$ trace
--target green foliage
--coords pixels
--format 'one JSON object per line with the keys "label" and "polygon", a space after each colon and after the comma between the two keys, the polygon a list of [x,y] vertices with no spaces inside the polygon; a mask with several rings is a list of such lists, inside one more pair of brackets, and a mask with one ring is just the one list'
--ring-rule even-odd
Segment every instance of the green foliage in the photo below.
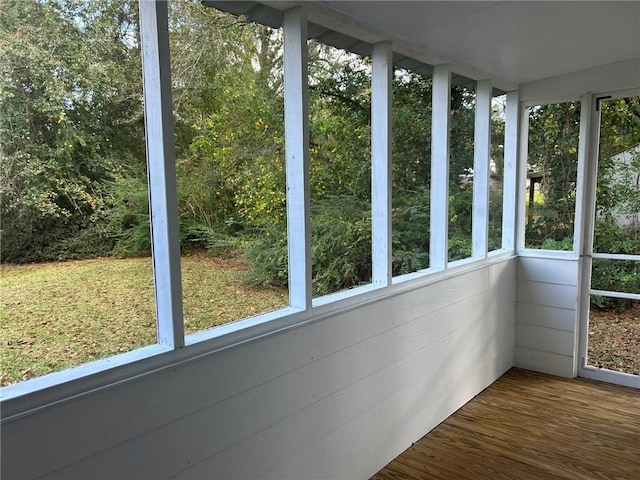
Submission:
{"label": "green foliage", "polygon": [[489,200],[489,209],[488,240],[489,244],[488,247],[489,251],[497,250],[502,248],[502,225],[503,203],[503,196],[501,191],[498,193],[490,193]]}
{"label": "green foliage", "polygon": [[327,197],[329,198],[315,204],[312,209],[312,264],[314,295],[318,296],[354,287],[371,281],[371,222],[370,205],[355,198],[347,196]]}
{"label": "green foliage", "polygon": [[148,188],[146,178],[134,175],[123,175],[108,184],[110,201],[109,218],[107,228],[115,243],[112,253],[119,256],[130,256],[151,252],[151,230],[150,225]]}
{"label": "green foliage", "polygon": [[393,87],[392,190],[392,272],[395,276],[429,268],[430,194],[431,170],[431,104],[432,98],[431,79],[403,70],[396,70]]}
{"label": "green foliage", "polygon": [[[597,290],[614,291],[632,293],[640,293],[640,262],[619,260],[601,259],[592,259],[592,271],[591,288]],[[594,251],[598,252],[640,255],[640,229],[635,226],[623,226],[608,220],[601,220],[596,223],[594,235]],[[618,312],[622,311],[632,304],[631,300],[606,297],[594,296],[591,301],[599,307],[606,310],[612,309]]]}
{"label": "green foliage", "polygon": [[136,143],[132,138],[141,132],[141,96],[135,94],[136,84],[130,81],[130,71],[140,71],[139,53],[137,49],[136,2],[106,1],[100,3],[6,0],[2,4],[3,15],[0,21],[0,172],[2,223],[2,256],[5,261],[16,262],[95,255],[109,250],[109,240],[100,238],[108,204],[105,180],[110,180],[122,165],[144,151],[143,142]]}
{"label": "green foliage", "polygon": [[246,250],[249,268],[243,280],[251,285],[255,285],[269,287],[279,287],[286,288],[288,284],[288,249],[286,229],[283,229],[276,225],[267,225],[265,224],[254,238],[249,241]]}
{"label": "green foliage", "polygon": [[[606,261],[599,262],[594,260],[592,272],[592,288],[598,290],[633,293],[640,291],[640,269],[638,262],[628,261]],[[633,300],[618,298],[598,296],[592,296],[592,303],[604,310],[612,310],[619,314],[633,304]]]}
{"label": "green foliage", "polygon": [[448,257],[449,261],[453,261],[471,257],[472,253],[471,236],[473,208],[473,182],[469,181],[459,180],[458,182],[450,184],[449,189],[449,248]]}
{"label": "green foliage", "polygon": [[[468,175],[473,170],[474,162],[474,150],[475,144],[474,140],[475,118],[475,94],[467,89],[453,85],[451,92],[450,140],[449,185],[459,185]],[[465,208],[470,209],[469,205]]]}
{"label": "green foliage", "polygon": [[[350,288],[371,281],[371,228],[370,205],[350,196],[336,196],[327,198],[312,205],[311,226],[313,238],[312,249],[313,292],[315,296],[323,295]],[[250,244],[247,250],[249,269],[245,279],[252,284],[274,287],[285,287],[288,283],[288,264],[286,231],[278,225],[269,225],[265,224]]]}
{"label": "green foliage", "polygon": [[428,268],[429,264],[429,237],[428,233],[430,218],[430,191],[428,187],[420,187],[414,190],[404,190],[396,192],[392,217],[393,228],[392,235],[392,269],[393,275],[399,275],[414,272],[418,270]]}
{"label": "green foliage", "polygon": [[527,248],[541,248],[544,241],[553,240],[562,243],[564,239],[573,237],[576,195],[578,134],[579,134],[580,102],[569,102],[532,107],[529,114],[529,141],[528,168],[530,172],[542,173],[543,177],[539,187],[544,201],[540,204],[528,204],[525,241]]}
{"label": "green foliage", "polygon": [[402,70],[397,70],[394,77],[393,92],[393,123],[392,154],[394,205],[397,191],[402,196],[415,189],[429,188],[431,176],[431,79]]}
{"label": "green foliage", "polygon": [[623,226],[615,222],[612,222],[607,219],[603,219],[596,222],[594,230],[594,251],[601,253],[621,254],[640,255],[640,227],[632,225],[628,226]]}
{"label": "green foliage", "polygon": [[573,251],[573,237],[566,237],[561,240],[557,240],[552,238],[548,238],[544,240],[540,247],[542,249],[548,250]]}
{"label": "green foliage", "polygon": [[188,2],[175,2],[172,6],[172,26],[173,70],[182,75],[176,94],[178,142],[180,146],[177,166],[180,221],[183,247],[199,246],[221,253],[240,247],[246,243],[253,244],[252,237],[266,227],[285,224],[284,148],[283,103],[281,77],[281,35],[269,28],[247,23],[229,15]]}

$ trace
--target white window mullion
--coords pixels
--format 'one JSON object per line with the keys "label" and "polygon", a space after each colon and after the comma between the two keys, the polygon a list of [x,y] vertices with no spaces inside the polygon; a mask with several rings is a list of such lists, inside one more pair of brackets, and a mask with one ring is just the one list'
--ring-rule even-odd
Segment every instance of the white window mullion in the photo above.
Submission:
{"label": "white window mullion", "polygon": [[591,216],[583,213],[589,211],[588,207],[589,196],[586,192],[592,193],[589,190],[589,180],[587,176],[591,143],[591,131],[592,115],[594,115],[592,94],[587,93],[582,96],[581,103],[580,124],[578,152],[577,180],[576,185],[576,196],[574,230],[574,253],[581,256],[585,250],[583,247],[584,239],[585,225],[592,229],[592,223],[589,221]]}
{"label": "white window mullion", "polygon": [[151,226],[158,341],[161,345],[177,348],[184,346],[183,312],[177,196],[170,67],[167,4],[163,1],[143,0],[139,2],[141,44],[142,49],[144,104]]}
{"label": "white window mullion", "polygon": [[476,96],[475,131],[473,193],[472,226],[472,256],[476,258],[485,258],[488,252],[489,168],[491,141],[491,115],[492,85],[490,80],[477,81]]}
{"label": "white window mullion", "polygon": [[311,309],[312,295],[310,207],[309,168],[309,136],[308,103],[307,30],[306,11],[302,6],[284,12],[284,87],[286,168],[288,249],[289,271],[289,295],[291,307],[307,310]]}
{"label": "white window mullion", "polygon": [[[502,235],[502,249],[515,250],[516,235],[524,228],[524,224],[518,226],[516,213],[524,197],[523,191],[519,202],[518,195],[519,190],[518,185],[518,154],[519,144],[518,139],[520,126],[519,97],[519,91],[507,92],[506,99],[505,122],[504,164],[503,183],[503,212]],[[526,181],[526,163],[522,166]],[[519,141],[526,143],[526,138]]]}
{"label": "white window mullion", "polygon": [[392,51],[391,43],[386,42],[373,45],[372,56],[372,104],[371,109],[372,155],[372,281],[377,284],[390,286],[392,273],[391,264],[391,183],[392,95],[392,80],[393,76]]}
{"label": "white window mullion", "polygon": [[451,66],[447,64],[434,67],[432,83],[432,144],[431,149],[432,153],[431,166],[430,237],[429,255],[430,261],[430,267],[439,270],[445,270],[448,259],[448,223],[449,143],[450,107],[451,77]]}

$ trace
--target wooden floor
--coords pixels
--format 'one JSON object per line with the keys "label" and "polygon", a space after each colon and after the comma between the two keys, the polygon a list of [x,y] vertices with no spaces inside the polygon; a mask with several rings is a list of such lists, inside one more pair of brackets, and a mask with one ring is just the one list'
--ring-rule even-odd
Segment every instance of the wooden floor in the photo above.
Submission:
{"label": "wooden floor", "polygon": [[640,479],[640,391],[587,380],[568,380],[516,369],[512,369],[487,389],[399,456],[373,477],[377,480],[400,479],[519,479]]}

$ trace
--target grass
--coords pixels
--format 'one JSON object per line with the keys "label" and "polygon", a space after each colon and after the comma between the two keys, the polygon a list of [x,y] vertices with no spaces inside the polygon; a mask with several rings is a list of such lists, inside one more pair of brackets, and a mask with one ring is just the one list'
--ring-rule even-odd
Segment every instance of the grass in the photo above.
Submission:
{"label": "grass", "polygon": [[[6,264],[1,268],[0,338],[2,349],[0,359],[0,385],[4,385],[156,343],[155,309],[151,258],[130,259],[99,259],[15,266]],[[239,261],[225,261],[201,255],[182,257],[185,332],[190,333],[257,314],[278,309],[288,304],[287,292],[283,290],[249,288],[238,280],[246,268]]]}

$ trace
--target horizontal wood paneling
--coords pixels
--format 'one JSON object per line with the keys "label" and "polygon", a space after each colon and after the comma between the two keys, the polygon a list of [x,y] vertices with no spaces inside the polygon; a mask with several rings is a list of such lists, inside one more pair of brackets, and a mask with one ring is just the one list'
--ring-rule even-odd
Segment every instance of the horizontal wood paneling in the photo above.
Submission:
{"label": "horizontal wood paneling", "polygon": [[[463,385],[470,390],[492,383],[489,379],[498,371],[504,371],[514,362],[511,352],[503,352],[495,358],[487,357],[484,363],[468,367],[468,371],[456,370],[445,373],[453,378],[448,381],[443,379],[444,385],[437,389],[432,389],[434,381],[419,384],[415,389],[421,392],[409,403],[415,412],[415,417],[411,418],[404,415],[400,418],[395,417],[395,412],[401,409],[400,398],[393,398],[379,410],[371,413],[369,420],[373,421],[377,417],[384,423],[388,422],[388,428],[381,427],[370,439],[370,443],[366,446],[362,445],[354,435],[351,449],[344,453],[345,462],[322,477],[327,479],[344,478],[369,478],[374,472],[371,468],[383,459],[391,460],[389,453],[391,444],[394,450],[403,450],[420,437],[419,428],[426,424],[431,428],[437,425],[435,412],[443,416],[455,402],[440,399],[439,392],[445,392],[447,386],[457,391]],[[507,327],[501,330],[503,336],[501,342],[512,343],[513,331]],[[461,406],[472,397],[456,399]],[[338,438],[344,432],[337,432],[334,438]],[[309,458],[313,457],[310,451]]]}
{"label": "horizontal wood paneling", "polygon": [[[59,467],[119,444],[123,437],[137,437],[146,432],[186,417],[192,413],[217,404],[255,386],[322,359],[353,344],[358,343],[441,309],[456,298],[457,292],[479,293],[488,287],[487,271],[478,271],[403,294],[401,303],[389,299],[313,323],[285,334],[272,336],[257,342],[257,348],[239,348],[217,353],[211,361],[204,359],[179,366],[170,371],[148,376],[130,384],[122,385],[84,398],[79,407],[74,402],[55,406],[55,415],[42,417],[34,416],[26,417],[15,430],[12,422],[3,425],[3,430],[14,440],[6,446],[8,456],[32,447],[42,452],[44,463],[31,463],[23,467],[30,475],[41,475],[46,464]],[[44,437],[33,438],[27,432],[48,426],[41,424],[49,419],[56,424],[66,424],[74,446],[58,443],[51,444],[51,439]],[[112,405],[115,411],[141,410],[134,417],[118,416],[114,418],[97,414],[105,404]],[[92,431],[105,431],[99,438],[94,438]],[[429,328],[438,328],[434,322]],[[183,395],[174,395],[179,390]],[[107,423],[113,428],[105,428]]]}
{"label": "horizontal wood paneling", "polygon": [[575,310],[577,303],[577,287],[569,285],[564,285],[548,283],[520,280],[518,283],[518,302]]}
{"label": "horizontal wood paneling", "polygon": [[[515,259],[449,278],[399,295],[330,316],[304,326],[226,350],[89,395],[75,398],[3,425],[3,478],[154,478],[245,478],[280,471],[294,477],[322,476],[363,453],[349,447],[358,437],[376,435],[398,436],[398,442],[387,447],[381,460],[390,458],[477,393],[513,363],[515,300]],[[388,423],[384,432],[375,425],[379,414],[398,419],[398,424]],[[420,411],[422,423],[405,432],[413,408]],[[304,466],[306,457],[325,459],[320,464]],[[368,465],[369,475],[382,465]]]}
{"label": "horizontal wood paneling", "polygon": [[565,355],[523,347],[516,347],[515,358],[515,365],[520,368],[536,371],[569,378],[574,377],[575,373],[574,366],[574,357],[569,355]]}
{"label": "horizontal wood paneling", "polygon": [[558,284],[561,285],[571,285],[576,286],[578,278],[578,262],[574,260],[565,260],[545,258],[523,257],[518,257],[518,280]]}
{"label": "horizontal wood paneling", "polygon": [[518,323],[572,332],[576,331],[576,326],[577,318],[575,309],[568,309],[531,304],[518,303],[517,308],[517,313]]}
{"label": "horizontal wood paneling", "polygon": [[526,324],[518,323],[516,327],[516,348],[522,347],[570,356],[574,356],[574,332],[562,331],[536,326]]}
{"label": "horizontal wood paneling", "polygon": [[[327,474],[326,454],[317,453],[337,449],[329,456],[334,460],[358,455],[362,446],[358,439],[362,432],[360,422],[374,421],[382,416],[390,423],[396,414],[409,419],[409,411],[393,402],[415,406],[417,417],[434,415],[439,404],[451,408],[460,402],[454,395],[459,395],[464,399],[460,405],[494,378],[497,372],[503,371],[514,363],[508,345],[512,345],[513,333],[512,328],[513,310],[512,306],[503,313],[489,314],[496,328],[490,328],[485,320],[477,328],[485,328],[487,337],[494,334],[492,340],[478,341],[473,348],[468,339],[460,338],[472,332],[462,330],[426,346],[325,399],[309,408],[231,449],[176,477],[182,479],[198,479],[211,472],[217,478],[229,478],[238,459],[254,457],[257,446],[265,440],[278,444],[278,451],[263,462],[272,462],[275,466],[266,472],[256,472],[252,463],[247,461],[239,478],[250,478],[259,474],[260,478],[300,478],[300,472],[304,470],[309,478]],[[488,359],[484,364],[467,365],[450,358],[450,350],[460,344],[471,347],[470,358],[482,350]],[[451,381],[442,386],[433,383],[435,377],[470,378],[463,386]],[[373,469],[355,476],[361,479],[371,474]],[[426,425],[416,422],[413,428],[425,429]],[[397,427],[389,423],[387,433]],[[496,361],[496,354],[503,355],[502,361]],[[406,447],[406,436],[403,444],[395,450]],[[366,412],[362,418],[356,412]],[[474,372],[462,371],[475,368]],[[409,432],[405,427],[403,436]],[[381,385],[386,386],[381,393]],[[343,408],[351,404],[351,409]],[[415,439],[421,435],[417,431]]]}
{"label": "horizontal wood paneling", "polygon": [[578,262],[574,260],[530,257],[519,257],[517,264],[517,312],[515,365],[519,367],[545,373],[571,377],[575,375],[577,348],[576,340],[578,295]]}

